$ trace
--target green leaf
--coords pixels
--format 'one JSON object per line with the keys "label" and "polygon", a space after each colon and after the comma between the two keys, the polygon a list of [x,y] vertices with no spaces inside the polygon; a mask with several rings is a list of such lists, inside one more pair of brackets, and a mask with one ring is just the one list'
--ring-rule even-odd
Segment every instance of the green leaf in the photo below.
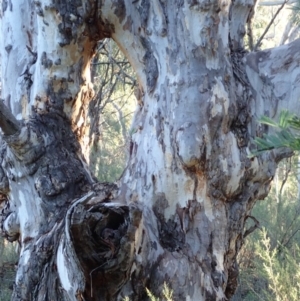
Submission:
{"label": "green leaf", "polygon": [[264,135],[263,138],[256,137],[254,141],[258,148],[255,152],[254,150],[250,156],[251,157],[256,156],[266,151],[283,147],[287,147],[292,149],[294,151],[300,151],[300,118],[291,113],[287,110],[282,110],[279,116],[279,121],[277,122],[273,120],[267,116],[262,116],[259,120],[260,123],[273,127],[278,130],[273,134],[268,135]]}

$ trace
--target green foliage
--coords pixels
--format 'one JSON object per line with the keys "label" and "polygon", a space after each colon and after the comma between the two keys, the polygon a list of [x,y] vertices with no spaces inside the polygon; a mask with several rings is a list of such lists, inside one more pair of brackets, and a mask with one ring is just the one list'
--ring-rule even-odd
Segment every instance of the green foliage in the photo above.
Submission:
{"label": "green foliage", "polygon": [[[146,290],[147,296],[149,297],[150,301],[174,301],[173,298],[173,292],[169,287],[165,281],[163,285],[162,295],[162,299],[161,299],[157,297],[147,288],[145,288]],[[129,297],[127,295],[124,299],[123,297],[123,301],[130,301]]]}
{"label": "green foliage", "polygon": [[147,294],[150,299],[150,301],[161,301],[159,300],[166,301],[173,301],[173,292],[168,286],[166,283],[167,282],[164,282],[162,294],[163,298],[161,299],[158,298],[153,295],[151,291],[147,288],[146,289]]}
{"label": "green foliage", "polygon": [[261,117],[259,121],[261,123],[275,128],[276,132],[273,134],[265,135],[261,138],[259,137],[255,138],[255,142],[258,146],[258,150],[253,152],[251,156],[255,156],[265,151],[270,150],[276,148],[287,147],[299,153],[300,149],[300,119],[286,110],[283,110],[280,114],[278,123],[266,116]]}
{"label": "green foliage", "polygon": [[[258,203],[254,208],[252,213],[262,226],[260,231],[256,231],[251,235],[248,236],[245,244],[239,256],[240,275],[239,284],[240,284],[236,295],[233,299],[235,301],[257,301],[261,300],[266,301],[296,301],[300,300],[300,275],[299,271],[300,253],[300,206],[299,191],[298,187],[299,183],[299,157],[293,157],[288,160],[283,161],[279,166],[278,171],[274,179],[273,186],[267,199]],[[250,226],[246,224],[246,229]]]}
{"label": "green foliage", "polygon": [[261,262],[262,266],[262,270],[264,278],[268,279],[268,289],[264,292],[266,300],[274,300],[278,301],[287,300],[300,300],[300,274],[298,264],[300,257],[299,249],[298,245],[294,245],[295,251],[292,255],[290,251],[279,243],[277,244],[275,248],[271,246],[271,240],[268,236],[265,229],[261,232],[260,241],[256,242],[256,254],[258,257],[258,262]]}
{"label": "green foliage", "polygon": [[15,274],[15,264],[17,261],[17,255],[14,249],[16,245],[9,243],[5,242],[3,238],[1,236],[0,239],[0,301],[9,301],[11,298],[12,291],[12,287],[14,282]]}
{"label": "green foliage", "polygon": [[294,25],[299,26],[300,24],[300,0],[297,0],[296,2],[291,5],[290,4],[290,8],[292,11],[292,16],[291,20]]}
{"label": "green foliage", "polygon": [[256,300],[273,301],[296,301],[300,300],[300,275],[298,263],[300,259],[300,252],[298,244],[293,245],[293,252],[285,247],[280,245],[280,243],[274,243],[268,235],[268,231],[264,228],[259,234],[259,239],[254,243],[252,265],[244,270],[242,267],[242,275],[244,288],[247,287],[247,292],[242,300],[247,300],[252,301]]}

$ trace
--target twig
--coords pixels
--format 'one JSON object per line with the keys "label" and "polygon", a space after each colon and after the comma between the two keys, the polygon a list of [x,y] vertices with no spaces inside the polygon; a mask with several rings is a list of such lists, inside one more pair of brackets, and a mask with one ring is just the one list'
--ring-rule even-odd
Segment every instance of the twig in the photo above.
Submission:
{"label": "twig", "polygon": [[265,30],[261,37],[259,39],[254,48],[254,51],[256,51],[264,37],[270,28],[271,26],[274,22],[276,18],[279,13],[283,8],[285,5],[289,0],[284,0],[284,2],[282,4],[278,9],[268,25]]}
{"label": "twig", "polygon": [[280,198],[281,199],[283,192],[283,190],[284,186],[288,179],[289,175],[291,171],[291,158],[288,158],[287,161],[289,160],[289,166],[287,168],[283,179],[282,182],[279,194]]}
{"label": "twig", "polygon": [[249,215],[245,218],[247,219],[249,218],[253,220],[255,224],[245,231],[244,236],[243,234],[243,239],[247,238],[245,237],[247,236],[257,229],[258,228],[260,229],[261,228],[260,225],[259,221],[255,218],[256,217],[250,216]]}
{"label": "twig", "polygon": [[300,232],[300,229],[297,229],[297,231],[296,229],[288,239],[286,243],[283,244],[283,246],[287,248],[287,247],[291,240],[297,233],[299,230]]}
{"label": "twig", "polygon": [[98,270],[106,264],[108,262],[104,262],[104,263],[97,267],[92,270],[89,275],[90,275],[91,287],[91,297],[93,297],[93,287],[92,274],[96,271]]}

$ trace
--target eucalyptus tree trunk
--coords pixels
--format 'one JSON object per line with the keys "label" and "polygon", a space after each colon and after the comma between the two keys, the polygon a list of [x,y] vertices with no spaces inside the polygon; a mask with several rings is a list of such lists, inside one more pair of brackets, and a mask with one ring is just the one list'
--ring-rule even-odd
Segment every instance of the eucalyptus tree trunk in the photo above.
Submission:
{"label": "eucalyptus tree trunk", "polygon": [[[267,131],[255,121],[262,113],[274,118],[281,108],[297,110],[300,85],[300,40],[273,50],[248,53],[244,50],[243,37],[254,11],[255,1],[153,0],[126,1],[122,0],[82,1],[20,0],[16,3],[3,0],[1,19],[2,99],[0,103],[1,150],[0,187],[2,210],[2,231],[9,241],[19,240],[20,256],[12,300],[121,300],[127,296],[131,300],[147,300],[146,287],[156,296],[161,296],[164,281],[172,289],[174,300],[229,300],[237,286],[238,269],[236,259],[244,239],[251,231],[244,226],[256,201],[266,196],[279,159],[291,155],[289,151],[270,151],[252,159],[248,157],[252,147],[252,138]],[[133,120],[127,167],[118,183],[97,183],[88,170],[88,142],[89,126],[95,112],[89,110],[89,102],[93,95],[89,72],[89,65],[98,41],[106,37],[114,39],[130,61],[138,76],[139,88],[139,103]]]}

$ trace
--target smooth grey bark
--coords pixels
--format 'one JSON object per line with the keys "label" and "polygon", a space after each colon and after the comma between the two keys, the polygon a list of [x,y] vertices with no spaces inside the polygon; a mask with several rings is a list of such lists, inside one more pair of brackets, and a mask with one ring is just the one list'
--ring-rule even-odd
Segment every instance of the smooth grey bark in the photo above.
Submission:
{"label": "smooth grey bark", "polygon": [[[236,259],[245,237],[249,233],[244,226],[256,201],[266,196],[278,162],[291,153],[286,150],[272,151],[251,159],[248,156],[253,146],[251,142],[254,137],[265,133],[267,129],[257,124],[256,117],[266,113],[274,119],[282,107],[299,108],[296,97],[299,93],[299,41],[271,50],[248,53],[244,48],[243,39],[247,22],[251,24],[255,2],[239,0],[235,1],[136,1],[109,0],[97,1],[37,1],[21,0],[17,7],[3,0],[1,22],[3,37],[1,50],[3,74],[3,98],[17,120],[22,120],[19,131],[2,136],[0,179],[0,193],[6,197],[2,212],[2,231],[9,240],[19,240],[21,251],[12,300],[121,300],[127,296],[132,300],[147,300],[146,286],[156,295],[160,295],[165,281],[173,291],[175,300],[229,300],[236,288],[238,272]],[[133,122],[128,164],[119,183],[97,183],[91,175],[84,155],[88,154],[88,133],[91,116],[88,106],[93,94],[90,82],[89,65],[98,41],[107,37],[114,39],[130,61],[138,76],[139,90],[139,102]]]}

